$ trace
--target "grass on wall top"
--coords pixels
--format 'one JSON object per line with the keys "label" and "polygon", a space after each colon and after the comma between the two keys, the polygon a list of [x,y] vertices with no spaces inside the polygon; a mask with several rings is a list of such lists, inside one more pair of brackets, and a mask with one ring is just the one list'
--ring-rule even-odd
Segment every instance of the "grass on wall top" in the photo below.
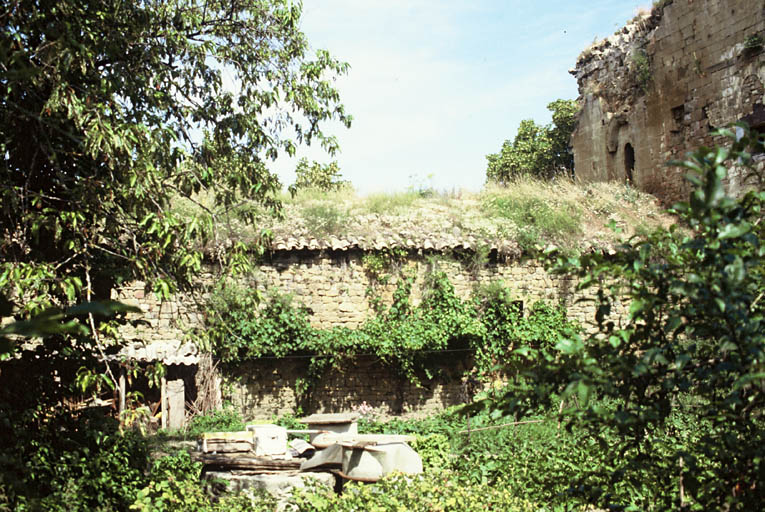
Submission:
{"label": "grass on wall top", "polygon": [[[360,195],[349,186],[328,192],[303,188],[293,197],[286,193],[279,197],[283,205],[282,214],[279,219],[265,209],[258,211],[256,225],[249,226],[232,216],[217,219],[218,239],[255,240],[264,230],[270,232],[275,240],[288,238],[327,239],[331,237],[376,240],[392,237],[429,240],[474,238],[497,241],[512,241],[524,249],[552,244],[567,249],[582,249],[608,246],[619,237],[647,230],[658,224],[666,225],[671,221],[654,197],[624,184],[610,183],[579,184],[562,178],[552,182],[522,176],[505,187],[487,186],[478,193],[462,191],[440,192],[429,189]],[[190,216],[202,210],[188,202],[179,202],[176,209]],[[608,224],[617,226],[622,233],[615,234]],[[200,203],[211,202],[209,198],[200,198]]]}

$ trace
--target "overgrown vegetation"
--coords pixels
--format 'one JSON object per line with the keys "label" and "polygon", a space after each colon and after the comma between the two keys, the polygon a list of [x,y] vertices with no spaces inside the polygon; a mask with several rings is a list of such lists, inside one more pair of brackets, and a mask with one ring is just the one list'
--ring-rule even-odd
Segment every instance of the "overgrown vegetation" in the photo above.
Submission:
{"label": "overgrown vegetation", "polygon": [[339,167],[336,161],[324,165],[318,162],[309,163],[308,158],[301,158],[295,170],[296,176],[296,182],[288,188],[293,197],[299,190],[304,189],[312,188],[324,191],[340,190],[341,188],[351,185],[346,181],[341,179]]}
{"label": "overgrown vegetation", "polygon": [[377,312],[356,329],[340,327],[321,329],[312,327],[309,322],[309,313],[303,306],[295,304],[290,296],[275,292],[269,293],[255,315],[253,306],[261,296],[251,288],[226,286],[212,295],[205,329],[198,333],[201,342],[226,364],[235,365],[262,357],[309,356],[309,379],[318,379],[326,369],[344,364],[359,354],[371,354],[398,369],[402,376],[416,383],[423,377],[430,378],[437,367],[438,354],[447,350],[458,349],[475,352],[478,371],[485,375],[492,373],[498,363],[512,359],[514,351],[523,347],[534,350],[543,345],[554,345],[563,334],[576,329],[576,325],[566,319],[565,309],[538,303],[530,308],[529,314],[522,315],[509,292],[499,283],[481,290],[470,300],[459,299],[445,274],[435,267],[427,276],[420,303],[414,306],[411,300],[414,278],[403,268],[389,306],[377,301]]}
{"label": "overgrown vegetation", "polygon": [[354,240],[370,252],[381,245],[401,245],[409,240],[416,246],[427,241],[455,242],[472,239],[482,246],[501,244],[530,248],[552,244],[572,251],[615,243],[618,237],[607,227],[613,219],[623,231],[632,234],[638,225],[654,226],[671,223],[671,217],[664,212],[654,197],[624,184],[612,183],[580,184],[562,177],[551,181],[520,175],[503,186],[487,184],[480,193],[461,192],[455,193],[434,192],[424,196],[415,191],[357,196],[351,188],[328,191],[304,188],[294,197],[280,196],[284,206],[284,216],[278,220],[264,210],[260,215],[257,229],[233,222],[220,227],[231,239],[248,243],[260,241],[264,230],[272,234],[274,240],[305,239],[329,240],[332,236],[342,240]]}
{"label": "overgrown vegetation", "polygon": [[521,248],[527,250],[532,249],[536,246],[543,246],[551,242],[556,242],[564,247],[570,247],[574,245],[574,241],[582,234],[582,224],[580,208],[572,202],[551,197],[527,194],[524,186],[515,187],[510,183],[507,191],[501,194],[495,194],[487,193],[483,195],[482,209],[488,217],[506,219],[512,222],[516,228],[515,239]]}
{"label": "overgrown vegetation", "polygon": [[451,475],[443,473],[434,473],[412,477],[399,474],[388,477],[373,485],[358,483],[351,483],[345,486],[342,494],[338,495],[330,491],[298,491],[292,500],[299,511],[312,512],[353,512],[361,510],[392,511],[434,512],[458,510],[468,512],[482,512],[488,510],[500,510],[508,512],[530,512],[538,510],[537,507],[515,496],[506,488],[486,485],[464,486]]}
{"label": "overgrown vegetation", "polygon": [[[577,258],[558,258],[559,271],[573,273],[580,278],[579,289],[591,288],[597,296],[599,333],[590,337],[572,336],[531,358],[522,383],[511,381],[503,398],[487,402],[488,406],[519,418],[554,406],[553,397],[560,393],[566,404],[561,417],[569,430],[584,429],[597,435],[605,464],[579,469],[566,499],[616,509],[665,510],[753,510],[765,502],[765,471],[763,467],[765,432],[765,374],[761,371],[765,352],[765,330],[763,297],[763,202],[765,198],[761,170],[751,165],[751,154],[763,150],[763,135],[746,132],[738,139],[730,129],[720,133],[731,140],[732,148],[701,148],[684,164],[694,188],[689,201],[672,208],[683,224],[629,240],[612,256],[594,253]],[[753,188],[737,200],[726,195],[722,182],[733,166],[748,174]],[[616,304],[629,303],[629,317],[618,319],[613,316]]]}
{"label": "overgrown vegetation", "polygon": [[219,410],[202,415],[196,415],[190,421],[183,434],[190,439],[197,439],[205,432],[216,432],[239,431],[245,430],[245,425],[241,414],[229,405]]}
{"label": "overgrown vegetation", "polygon": [[[0,457],[0,510],[186,510],[202,512],[273,509],[273,501],[235,496],[213,500],[199,482],[199,466],[182,452],[152,463],[145,438],[108,417],[109,411],[90,398],[116,384],[107,357],[117,349],[115,317],[134,309],[106,301],[112,283],[140,278],[162,298],[187,285],[200,267],[202,246],[232,211],[251,224],[263,212],[242,199],[275,208],[278,183],[264,162],[313,139],[334,151],[335,140],[322,134],[321,123],[333,118],[350,124],[330,79],[348,68],[323,51],[310,60],[307,41],[299,29],[300,4],[278,0],[223,4],[179,1],[121,3],[60,1],[44,6],[24,0],[8,4],[0,31],[1,76],[4,94],[0,106],[0,361],[0,437],[9,444]],[[411,301],[412,276],[401,274],[393,300],[359,329],[316,330],[307,322],[307,311],[275,293],[262,304],[252,289],[223,288],[216,294],[208,341],[221,358],[233,363],[269,355],[310,355],[313,374],[362,352],[375,354],[413,380],[429,375],[429,354],[453,347],[475,351],[481,372],[503,372],[508,385],[475,408],[469,433],[459,430],[462,418],[451,414],[398,426],[414,432],[430,473],[423,478],[392,477],[376,486],[350,486],[342,496],[314,491],[294,497],[304,510],[407,509],[505,509],[603,507],[613,510],[759,510],[765,500],[765,371],[765,322],[762,176],[749,163],[764,147],[762,135],[726,133],[734,149],[701,148],[686,165],[695,188],[689,201],[673,208],[683,225],[650,231],[626,242],[615,254],[558,255],[557,264],[597,294],[599,333],[585,338],[557,308],[539,304],[524,316],[501,285],[481,289],[471,301],[459,299],[443,273],[432,271],[419,305]],[[553,128],[524,123],[516,139],[490,160],[489,178],[504,183],[517,175],[547,176],[569,172],[566,130],[574,106],[565,101],[554,105]],[[538,202],[498,199],[486,207],[511,221],[537,226],[533,240],[575,232]],[[753,172],[753,189],[737,200],[726,196],[722,184],[732,166]],[[193,202],[206,192],[214,201],[182,213],[169,206],[172,198]],[[238,417],[224,412],[197,428],[239,427]],[[524,423],[491,430],[500,412]],[[243,83],[235,94],[224,87],[224,71]],[[597,199],[591,186],[582,193],[607,211],[614,203]],[[396,199],[400,206],[431,198],[418,193]],[[628,300],[629,317],[616,320],[611,312]],[[492,235],[500,229],[477,224],[468,226]],[[332,220],[337,214],[319,209],[313,217]],[[568,185],[561,182],[553,195],[560,199]],[[288,125],[296,137],[278,131]]]}
{"label": "overgrown vegetation", "polygon": [[638,49],[633,52],[631,56],[631,60],[630,69],[633,77],[643,93],[647,92],[653,80],[653,74],[651,66],[651,61],[646,51],[642,49]]}
{"label": "overgrown vegetation", "polygon": [[[21,0],[3,3],[0,28],[0,205],[0,436],[8,442],[0,461],[0,508],[16,510],[128,510],[145,478],[146,460],[141,443],[112,425],[92,419],[90,410],[107,400],[95,415],[109,415],[118,364],[120,314],[136,310],[109,301],[112,286],[135,279],[146,283],[146,290],[166,299],[174,290],[187,289],[201,267],[202,249],[231,215],[251,224],[257,212],[252,205],[276,208],[275,194],[281,185],[265,164],[303,143],[320,142],[330,153],[338,149],[335,139],[321,132],[327,120],[351,124],[331,80],[349,68],[325,51],[309,54],[309,44],[299,27],[301,4],[282,0],[246,0],[230,3],[170,0],[159,2],[60,1],[40,2]],[[244,244],[236,242],[216,253],[223,264],[243,263]],[[192,205],[201,194],[215,201],[179,212],[170,201],[184,199]],[[243,86],[229,89],[223,75]]]}

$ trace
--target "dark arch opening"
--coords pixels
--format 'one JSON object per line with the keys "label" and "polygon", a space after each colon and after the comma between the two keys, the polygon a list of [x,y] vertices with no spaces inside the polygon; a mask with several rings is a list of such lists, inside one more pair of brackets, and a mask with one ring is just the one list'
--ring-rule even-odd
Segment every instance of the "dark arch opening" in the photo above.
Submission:
{"label": "dark arch opening", "polygon": [[634,182],[633,173],[635,166],[635,153],[633,148],[631,144],[627,143],[624,149],[624,161],[626,177],[627,182],[631,184]]}

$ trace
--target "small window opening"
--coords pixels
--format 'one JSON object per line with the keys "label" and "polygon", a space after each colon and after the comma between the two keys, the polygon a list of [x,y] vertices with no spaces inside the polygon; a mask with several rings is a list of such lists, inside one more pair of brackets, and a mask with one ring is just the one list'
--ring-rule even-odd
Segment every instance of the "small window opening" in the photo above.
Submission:
{"label": "small window opening", "polygon": [[686,106],[682,105],[671,108],[671,112],[673,120],[673,125],[670,131],[674,133],[679,133],[682,129],[685,113],[685,107]]}
{"label": "small window opening", "polygon": [[633,176],[635,165],[635,155],[634,150],[631,144],[627,143],[624,149],[624,160],[626,179],[629,184],[633,184],[634,180]]}
{"label": "small window opening", "polygon": [[[756,136],[765,132],[765,106],[761,103],[756,103],[753,107],[753,113],[740,119],[749,125],[751,131],[753,136]],[[758,145],[758,149],[754,151],[754,155],[763,154]]]}

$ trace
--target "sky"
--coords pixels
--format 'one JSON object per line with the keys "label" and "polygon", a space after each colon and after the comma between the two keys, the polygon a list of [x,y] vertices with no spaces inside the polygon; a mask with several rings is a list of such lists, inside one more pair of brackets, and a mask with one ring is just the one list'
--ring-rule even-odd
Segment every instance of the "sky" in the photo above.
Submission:
{"label": "sky", "polygon": [[343,178],[350,181],[359,193],[391,192],[428,186],[442,191],[479,190],[485,182],[486,154],[498,152],[506,139],[512,139],[521,120],[529,118],[546,125],[551,119],[545,105],[559,98],[573,99],[578,96],[576,80],[567,71],[574,67],[577,56],[596,39],[607,37],[625,24],[647,1],[623,0],[471,0],[304,0],[302,28],[314,49],[324,49],[351,66],[349,73],[336,82],[343,104],[354,119],[350,130],[336,123],[325,125],[325,132],[336,136],[342,150],[332,158],[317,147],[301,148],[294,159],[281,158],[272,166],[285,186],[294,182],[294,169],[300,156],[324,163],[337,159]]}

